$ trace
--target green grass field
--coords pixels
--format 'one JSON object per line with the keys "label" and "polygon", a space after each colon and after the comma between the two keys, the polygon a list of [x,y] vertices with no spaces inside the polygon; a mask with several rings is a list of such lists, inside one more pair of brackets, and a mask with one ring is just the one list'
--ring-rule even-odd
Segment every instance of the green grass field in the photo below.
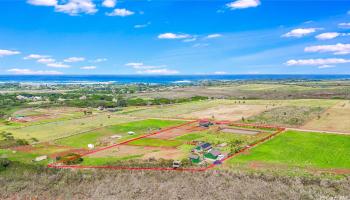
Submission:
{"label": "green grass field", "polygon": [[[80,134],[74,135],[70,137],[64,138],[56,141],[57,144],[74,147],[81,148],[86,148],[88,144],[97,144],[101,138],[117,134],[123,137],[117,141],[119,142],[134,138],[144,134],[148,133],[148,131],[152,131],[163,128],[167,127],[174,126],[184,123],[183,121],[167,120],[149,119],[147,120],[136,121],[132,122],[119,124],[106,127],[93,131]],[[130,131],[136,132],[134,135],[129,135],[126,133]]]}
{"label": "green grass field", "polygon": [[[36,154],[30,153],[21,152],[17,151],[15,152],[11,150],[4,149],[0,149],[0,157],[3,158],[8,158],[9,160],[14,161],[25,163],[32,163],[32,160],[39,156],[41,156],[40,154]],[[45,161],[35,162],[38,164],[43,164],[43,165],[48,163],[50,161],[48,160],[43,160]]]}
{"label": "green grass field", "polygon": [[142,146],[146,146],[163,147],[176,147],[181,145],[182,143],[182,142],[175,140],[166,140],[154,138],[143,138],[136,140],[129,143],[128,144],[132,145]]}
{"label": "green grass field", "polygon": [[250,154],[242,154],[228,161],[228,164],[233,166],[236,164],[248,164],[252,162],[256,162],[270,164],[276,164],[301,167],[322,168],[327,168],[350,169],[350,136],[346,135],[341,135],[292,131],[286,131],[272,139],[250,150]]}

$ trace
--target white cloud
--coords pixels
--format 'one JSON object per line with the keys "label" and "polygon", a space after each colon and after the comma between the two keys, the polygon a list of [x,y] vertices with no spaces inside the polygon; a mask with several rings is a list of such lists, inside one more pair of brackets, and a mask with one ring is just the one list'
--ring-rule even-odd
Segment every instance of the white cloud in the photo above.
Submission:
{"label": "white cloud", "polygon": [[191,35],[186,34],[182,34],[168,33],[165,33],[158,35],[158,38],[161,39],[182,39],[191,38]]}
{"label": "white cloud", "polygon": [[206,47],[210,45],[207,43],[197,43],[195,44],[191,47],[197,48]]}
{"label": "white cloud", "polygon": [[125,65],[137,70],[136,73],[141,74],[158,74],[167,75],[180,73],[176,70],[174,70],[168,69],[166,67],[166,65],[156,66],[148,65],[144,65],[144,63],[140,62],[129,62],[131,63],[126,63]]}
{"label": "white cloud", "polygon": [[123,8],[121,9],[115,9],[110,13],[106,13],[107,16],[119,16],[124,17],[129,16],[134,14],[134,12]]}
{"label": "white cloud", "polygon": [[134,28],[144,28],[148,27],[151,23],[152,22],[148,22],[145,24],[140,24],[134,25]]}
{"label": "white cloud", "polygon": [[58,1],[57,3],[57,0],[28,0],[27,3],[32,5],[39,6],[53,6],[57,5]]}
{"label": "white cloud", "polygon": [[105,58],[98,58],[94,60],[90,60],[89,62],[94,63],[98,63],[107,61],[107,59]]}
{"label": "white cloud", "polygon": [[220,34],[211,34],[206,37],[207,38],[209,39],[222,37],[222,35]]}
{"label": "white cloud", "polygon": [[338,24],[339,28],[349,29],[350,27],[350,22],[348,23],[340,23]]}
{"label": "white cloud", "polygon": [[117,2],[116,0],[105,0],[102,2],[102,6],[106,7],[111,8],[115,7]]}
{"label": "white cloud", "polygon": [[15,51],[9,50],[0,49],[0,57],[7,56],[16,55],[21,53],[19,51]]}
{"label": "white cloud", "polygon": [[229,73],[222,71],[221,71],[217,71],[213,73],[216,75],[224,75]]}
{"label": "white cloud", "polygon": [[92,0],[69,0],[67,3],[58,5],[55,6],[55,11],[57,12],[61,12],[66,13],[70,15],[75,16],[81,13],[89,14],[93,14],[97,12],[96,6],[93,2]]}
{"label": "white cloud", "polygon": [[336,67],[333,65],[322,65],[317,68],[321,69],[332,68]]}
{"label": "white cloud", "polygon": [[166,67],[164,65],[160,66],[144,65],[144,63],[138,62],[131,62],[133,63],[128,63],[124,65],[129,66],[135,69],[154,69]]}
{"label": "white cloud", "polygon": [[151,74],[166,75],[178,74],[179,72],[176,70],[172,70],[164,68],[162,69],[149,69],[138,71],[136,72],[139,74]]}
{"label": "white cloud", "polygon": [[51,56],[43,55],[35,54],[31,54],[27,56],[22,59],[28,60],[31,59],[37,59],[48,58]]}
{"label": "white cloud", "polygon": [[87,70],[93,70],[97,68],[96,66],[83,66],[85,67],[81,67],[80,69]]}
{"label": "white cloud", "polygon": [[48,67],[59,68],[68,68],[71,66],[61,63],[62,62],[57,62],[55,63],[48,63],[47,65]]}
{"label": "white cloud", "polygon": [[288,60],[285,64],[289,66],[299,65],[303,66],[307,65],[316,66],[328,65],[337,64],[350,63],[350,61],[349,59],[335,58],[328,58],[324,59],[320,58],[321,59],[303,59],[297,60],[291,59],[293,60]]}
{"label": "white cloud", "polygon": [[193,42],[197,40],[197,37],[191,37],[193,38],[184,39],[183,42]]}
{"label": "white cloud", "polygon": [[324,45],[310,46],[305,48],[304,51],[307,52],[331,52],[335,55],[341,55],[350,54],[350,44],[346,44],[338,43],[339,44],[331,45]]}
{"label": "white cloud", "polygon": [[64,59],[64,62],[70,62],[68,63],[77,62],[83,61],[86,59],[83,57],[72,57]]}
{"label": "white cloud", "polygon": [[297,28],[299,29],[294,29],[287,33],[281,36],[284,37],[295,37],[299,38],[310,34],[315,32],[321,28]]}
{"label": "white cloud", "polygon": [[139,62],[130,62],[132,63],[127,63],[124,65],[134,67],[145,65],[143,63]]}
{"label": "white cloud", "polygon": [[63,73],[58,71],[44,70],[35,71],[28,69],[24,69],[12,68],[14,69],[10,69],[6,71],[11,72],[15,74],[33,75],[56,75],[63,74]]}
{"label": "white cloud", "polygon": [[339,36],[340,35],[342,34],[335,32],[325,32],[327,33],[323,33],[316,36],[317,39],[322,40],[326,40],[335,38]]}
{"label": "white cloud", "polygon": [[231,9],[243,9],[252,7],[256,7],[260,5],[261,4],[259,0],[238,0],[227,4],[225,5]]}
{"label": "white cloud", "polygon": [[41,58],[37,60],[37,62],[45,64],[52,63],[56,62],[55,61],[55,59],[49,58]]}

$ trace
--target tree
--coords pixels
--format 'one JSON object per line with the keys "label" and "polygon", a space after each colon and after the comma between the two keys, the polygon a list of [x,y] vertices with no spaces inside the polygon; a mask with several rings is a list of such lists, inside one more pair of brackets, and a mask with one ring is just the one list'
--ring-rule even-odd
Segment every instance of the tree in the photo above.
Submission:
{"label": "tree", "polygon": [[126,107],[127,106],[127,102],[125,98],[123,98],[120,94],[117,98],[116,106],[119,107]]}

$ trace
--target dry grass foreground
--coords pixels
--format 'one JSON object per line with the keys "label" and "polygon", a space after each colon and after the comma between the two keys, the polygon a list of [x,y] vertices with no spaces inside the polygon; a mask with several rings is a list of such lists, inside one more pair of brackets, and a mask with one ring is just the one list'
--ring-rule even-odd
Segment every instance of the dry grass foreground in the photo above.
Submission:
{"label": "dry grass foreground", "polygon": [[211,199],[223,200],[232,199],[338,199],[349,199],[350,183],[350,179],[334,180],[327,180],[304,178],[287,178],[263,175],[257,175],[235,174],[226,172],[212,171],[204,173],[174,172],[140,171],[113,171],[97,170],[85,171],[53,170],[37,170],[35,171],[26,171],[16,172],[11,175],[0,176],[0,199],[121,199],[125,200],[134,199],[140,199],[144,200],[151,199],[163,200],[184,199],[192,199],[196,200]]}
{"label": "dry grass foreground", "polygon": [[309,122],[301,128],[305,129],[309,129],[327,131],[335,131],[347,133],[350,133],[350,101],[342,101],[328,109],[321,115],[319,119],[314,119]]}

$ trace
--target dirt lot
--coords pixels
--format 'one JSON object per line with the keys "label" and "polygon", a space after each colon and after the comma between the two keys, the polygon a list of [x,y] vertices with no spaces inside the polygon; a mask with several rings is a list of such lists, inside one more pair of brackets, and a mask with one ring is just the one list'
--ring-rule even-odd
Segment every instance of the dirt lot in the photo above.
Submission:
{"label": "dirt lot", "polygon": [[143,155],[141,159],[146,159],[153,158],[158,159],[162,158],[165,159],[179,159],[184,157],[185,155],[179,150],[175,148],[167,147],[157,147],[139,146],[125,145],[121,145],[116,147],[102,151],[86,156],[89,157],[95,158],[100,157],[113,157],[111,156],[120,157],[124,157],[132,155]]}
{"label": "dirt lot", "polygon": [[319,119],[317,118],[312,120],[305,125],[300,128],[307,129],[317,130],[328,131],[335,131],[347,133],[350,133],[350,102],[348,101],[341,101],[334,106],[325,111],[320,117]]}
{"label": "dirt lot", "polygon": [[264,105],[222,105],[199,111],[197,111],[187,114],[181,115],[181,117],[188,118],[211,118],[214,116],[216,120],[227,120],[234,121],[241,120],[242,117],[247,118],[258,114],[266,110],[266,106]]}
{"label": "dirt lot", "polygon": [[170,139],[171,139],[188,133],[193,132],[205,130],[206,129],[198,126],[197,127],[197,123],[193,123],[185,126],[180,127],[166,131],[160,133],[155,135],[149,136],[149,138]]}

